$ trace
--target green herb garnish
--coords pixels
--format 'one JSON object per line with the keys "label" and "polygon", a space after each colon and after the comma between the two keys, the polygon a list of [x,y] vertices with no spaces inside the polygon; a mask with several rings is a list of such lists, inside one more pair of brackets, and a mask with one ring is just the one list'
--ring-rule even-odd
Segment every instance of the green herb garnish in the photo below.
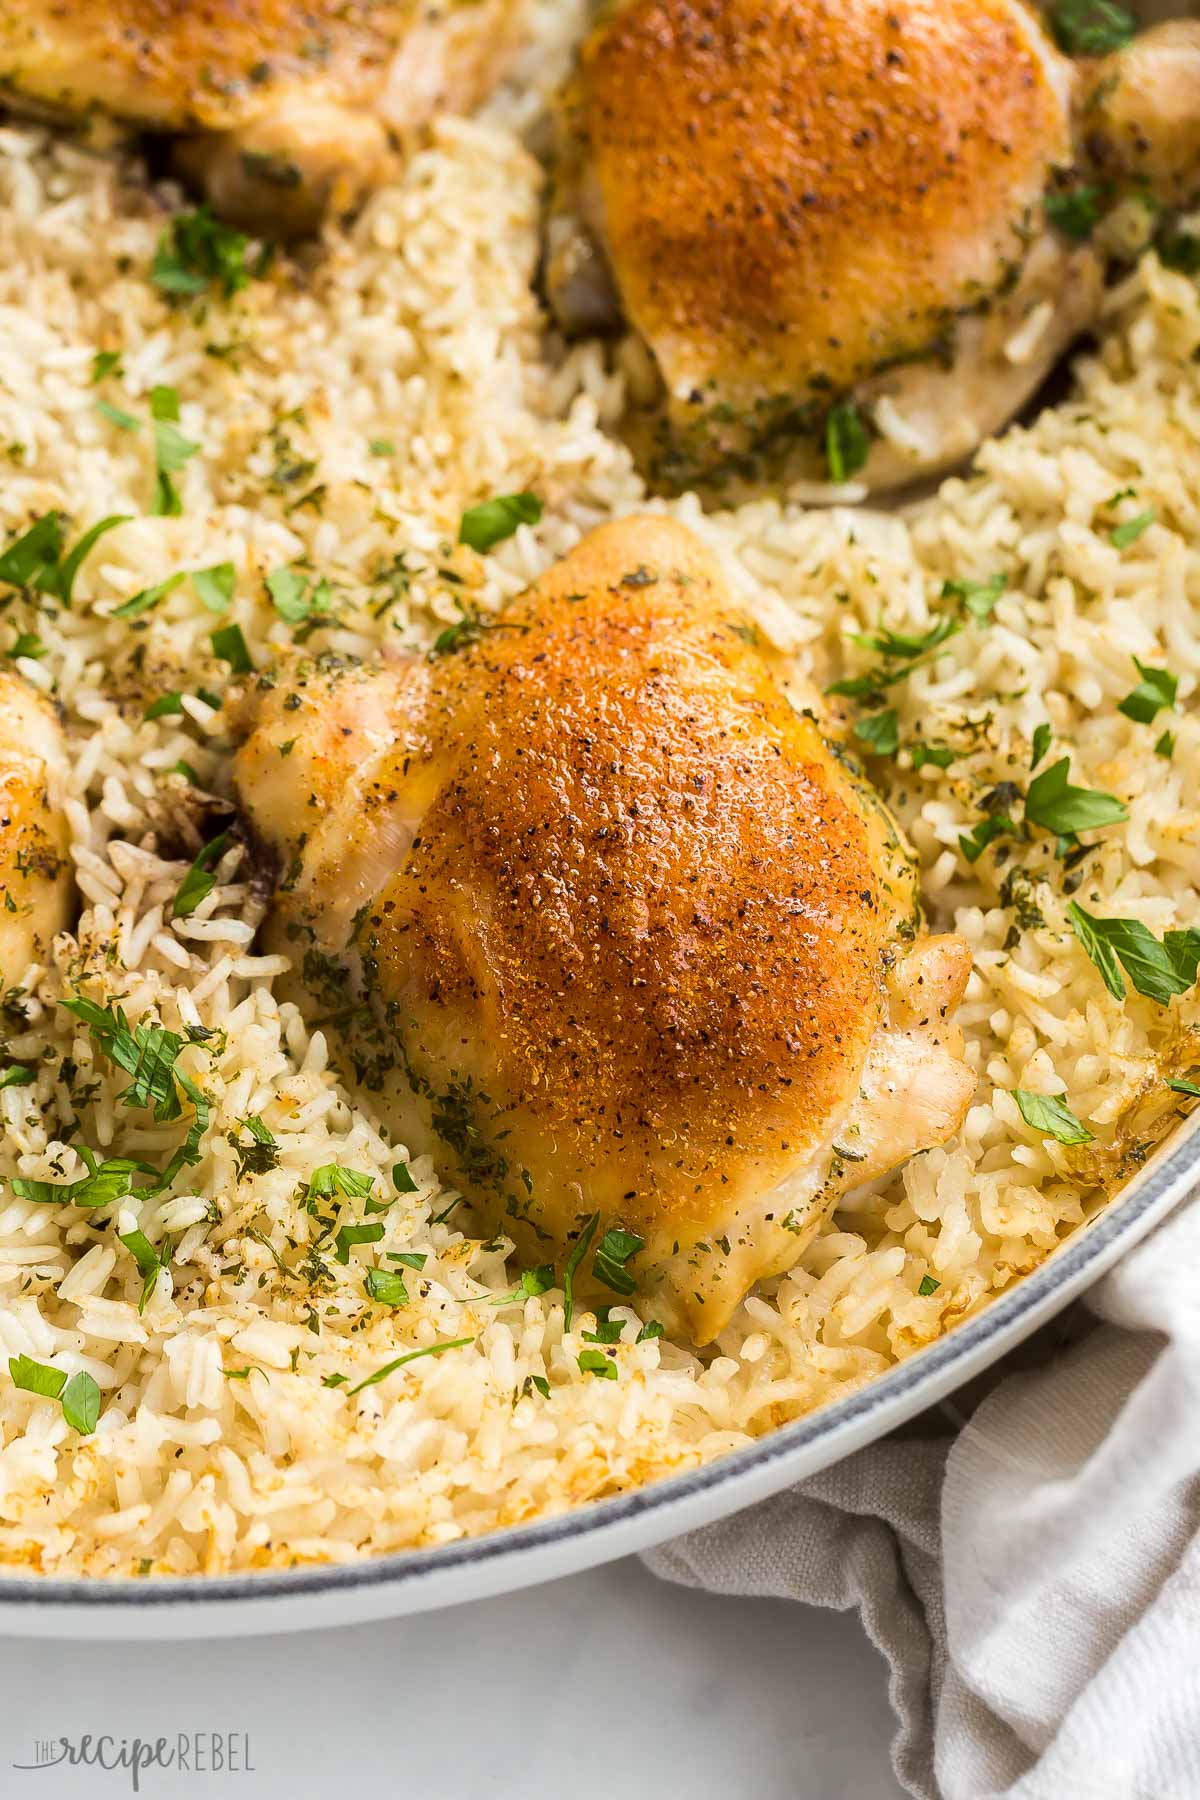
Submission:
{"label": "green herb garnish", "polygon": [[242,628],[234,623],[214,630],[209,636],[214,655],[229,666],[233,674],[240,675],[253,673],[254,667]]}
{"label": "green herb garnish", "polygon": [[1153,509],[1148,509],[1113,528],[1109,533],[1110,542],[1118,551],[1130,546],[1155,522],[1155,513]]}
{"label": "green herb garnish", "polygon": [[1025,817],[1028,822],[1064,836],[1113,824],[1128,818],[1128,809],[1120,800],[1101,791],[1072,786],[1069,781],[1070,758],[1066,756],[1035,777],[1029,787],[1025,804]]}
{"label": "green herb garnish", "polygon": [[498,496],[480,503],[464,511],[460,521],[458,540],[483,555],[495,545],[514,534],[520,525],[539,523],[543,510],[541,501],[532,493],[522,492],[517,494]]}
{"label": "green herb garnish", "polygon": [[394,1359],[347,1390],[347,1397],[352,1397],[366,1388],[378,1384],[401,1367],[420,1358],[440,1355],[455,1348],[466,1347],[475,1341],[472,1337],[446,1341],[409,1352]]}
{"label": "green herb garnish", "polygon": [[173,298],[190,298],[205,292],[211,286],[216,284],[226,299],[248,285],[251,275],[262,272],[261,267],[249,268],[246,257],[250,241],[241,233],[218,221],[205,204],[192,211],[176,214],[160,238],[151,270],[151,280],[163,293]]}
{"label": "green herb garnish", "polygon": [[191,580],[197,596],[208,610],[216,614],[222,614],[228,610],[234,592],[236,577],[234,564],[226,562],[191,572]]}
{"label": "green herb garnish", "polygon": [[866,427],[854,403],[844,402],[832,406],[826,417],[823,442],[825,462],[831,481],[840,485],[865,465],[869,452],[869,437]]}
{"label": "green herb garnish", "polygon": [[1152,722],[1159,712],[1173,707],[1176,699],[1177,678],[1164,669],[1148,667],[1135,656],[1133,660],[1141,679],[1138,684],[1118,705],[1118,711],[1135,722],[1146,724]]}
{"label": "green herb garnish", "polygon": [[10,1376],[15,1386],[43,1397],[59,1400],[66,1423],[81,1435],[91,1435],[94,1431],[101,1408],[100,1389],[92,1376],[83,1370],[68,1379],[63,1372],[23,1355],[9,1358],[8,1365]]}
{"label": "green herb garnish", "polygon": [[1050,24],[1059,47],[1073,55],[1102,56],[1122,48],[1131,42],[1136,30],[1136,19],[1128,10],[1110,0],[1056,0],[1050,10]]}
{"label": "green herb garnish", "polygon": [[578,1354],[578,1366],[581,1372],[591,1374],[601,1378],[615,1380],[619,1379],[616,1362],[601,1350],[587,1349]]}
{"label": "green herb garnish", "polygon": [[[867,745],[874,754],[883,757],[895,757],[899,744],[899,737],[897,713],[893,708],[863,717],[856,721],[853,727],[854,735]],[[927,760],[937,760],[932,756]]]}
{"label": "green herb garnish", "polygon": [[1092,1141],[1094,1135],[1061,1100],[1053,1096],[1047,1096],[1019,1088],[1013,1090],[1013,1095],[1023,1118],[1032,1129],[1050,1136],[1065,1145],[1076,1145]]}
{"label": "green herb garnish", "polygon": [[202,847],[180,885],[172,904],[171,915],[172,919],[190,917],[216,885],[215,867],[220,862],[233,834],[227,830]]}

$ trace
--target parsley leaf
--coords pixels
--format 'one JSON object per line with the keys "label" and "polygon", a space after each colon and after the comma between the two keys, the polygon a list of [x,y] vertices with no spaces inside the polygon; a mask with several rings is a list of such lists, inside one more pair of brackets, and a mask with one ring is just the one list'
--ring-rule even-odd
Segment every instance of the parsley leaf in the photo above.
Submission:
{"label": "parsley leaf", "polygon": [[142,718],[149,721],[162,717],[179,716],[183,714],[182,695],[177,691],[172,691],[157,698],[146,707]]}
{"label": "parsley leaf", "polygon": [[367,1224],[352,1224],[340,1227],[335,1236],[335,1255],[338,1262],[344,1265],[348,1264],[350,1259],[350,1250],[357,1245],[375,1243],[383,1238],[386,1229],[382,1222]]}
{"label": "parsley leaf", "polygon": [[513,535],[521,524],[536,524],[541,520],[543,509],[541,501],[532,493],[522,492],[517,494],[498,496],[480,503],[464,511],[460,521],[458,542],[467,545],[482,555],[496,544]]}
{"label": "parsley leaf", "polygon": [[331,610],[332,592],[328,582],[322,578],[313,583],[310,578],[291,568],[283,566],[266,577],[266,585],[276,611],[285,621],[295,624]]}
{"label": "parsley leaf", "polygon": [[944,581],[942,589],[942,599],[957,598],[968,612],[980,625],[989,623],[995,606],[1006,590],[1008,581],[1004,574],[998,573],[983,582],[967,579],[954,579]]}
{"label": "parsley leaf", "polygon": [[1033,735],[1030,766],[1031,770],[1036,769],[1048,751],[1052,740],[1052,728],[1048,722],[1042,722],[1036,727]]}
{"label": "parsley leaf", "polygon": [[197,596],[208,610],[216,614],[221,614],[227,611],[232,599],[236,577],[234,564],[226,562],[191,572],[191,580]]}
{"label": "parsley leaf", "polygon": [[122,354],[114,351],[97,351],[93,356],[90,376],[91,384],[95,385],[111,375],[120,375],[122,371]]}
{"label": "parsley leaf", "polygon": [[1064,1145],[1075,1145],[1093,1141],[1093,1134],[1059,1098],[1016,1088],[1012,1093],[1024,1120],[1034,1130],[1051,1136]]}
{"label": "parsley leaf", "polygon": [[238,675],[252,673],[254,666],[241,626],[235,623],[214,630],[209,637],[214,655],[228,665],[233,673]]}
{"label": "parsley leaf", "polygon": [[10,1064],[0,1072],[0,1090],[12,1087],[21,1087],[31,1085],[36,1081],[36,1072],[33,1068],[20,1064]]}
{"label": "parsley leaf", "polygon": [[600,1350],[590,1349],[579,1352],[578,1365],[581,1372],[588,1373],[604,1379],[618,1380],[618,1371],[615,1361]]}
{"label": "parsley leaf", "polygon": [[570,1328],[574,1304],[574,1276],[590,1245],[599,1223],[600,1213],[595,1211],[589,1218],[565,1264],[563,1279],[564,1303],[564,1331]]}
{"label": "parsley leaf", "polygon": [[250,242],[244,235],[215,219],[206,204],[191,211],[176,214],[160,238],[151,269],[151,281],[165,294],[174,298],[191,298],[205,291],[215,283],[227,299],[249,284],[251,272],[245,256]]}
{"label": "parsley leaf", "polygon": [[1064,757],[1034,778],[1026,795],[1025,816],[1028,822],[1060,835],[1070,835],[1116,823],[1128,817],[1128,809],[1122,801],[1101,791],[1072,786],[1069,782],[1070,757]]}
{"label": "parsley leaf", "polygon": [[7,1359],[10,1376],[15,1386],[43,1397],[57,1399],[66,1385],[67,1377],[62,1371],[37,1362],[23,1354]]}
{"label": "parsley leaf", "polygon": [[664,1332],[664,1326],[658,1320],[650,1320],[643,1324],[636,1337],[635,1343],[640,1343],[663,1337]]}
{"label": "parsley leaf", "polygon": [[1156,514],[1152,508],[1147,510],[1119,524],[1109,532],[1110,543],[1119,550],[1128,547],[1138,540],[1155,521]]}
{"label": "parsley leaf", "polygon": [[636,1290],[636,1283],[626,1268],[626,1264],[643,1249],[645,1240],[634,1233],[615,1227],[606,1231],[597,1246],[593,1263],[593,1275],[606,1286],[623,1295],[631,1295]]}
{"label": "parsley leaf", "polygon": [[941,1282],[928,1274],[922,1277],[917,1290],[918,1295],[922,1297],[928,1297],[940,1289]]}
{"label": "parsley leaf", "polygon": [[66,605],[70,605],[74,580],[82,563],[100,536],[128,520],[132,515],[110,515],[89,529],[67,555],[63,556],[62,515],[53,511],[42,516],[21,536],[12,542],[0,556],[0,582],[19,587],[31,587],[60,599]]}
{"label": "parsley leaf", "polygon": [[1168,761],[1172,759],[1176,743],[1175,734],[1168,730],[1163,732],[1154,746],[1154,754]]}
{"label": "parsley leaf", "polygon": [[1134,919],[1097,918],[1072,901],[1066,910],[1074,933],[1102,976],[1110,993],[1121,1001],[1127,996],[1118,961],[1138,993],[1166,1007],[1172,998],[1188,991],[1195,984],[1200,942],[1200,931],[1168,932],[1161,944],[1144,924]]}
{"label": "parsley leaf", "polygon": [[922,740],[917,740],[908,746],[914,770],[919,770],[928,764],[943,770],[949,767],[958,757],[958,752],[948,746],[930,744]]}
{"label": "parsley leaf", "polygon": [[[330,1198],[336,1194],[349,1198],[364,1198],[370,1194],[374,1183],[374,1176],[332,1163],[317,1168],[309,1178],[306,1188],[306,1197],[310,1200]],[[382,1226],[377,1229],[382,1235]]]}
{"label": "parsley leaf", "polygon": [[848,633],[850,641],[878,652],[891,659],[911,659],[925,654],[962,630],[960,624],[948,615],[943,615],[925,632],[917,635],[897,633],[885,628],[869,633]]}
{"label": "parsley leaf", "polygon": [[398,1194],[410,1194],[419,1191],[419,1185],[413,1176],[409,1164],[397,1162],[393,1167],[391,1173],[392,1182]]}
{"label": "parsley leaf", "polygon": [[90,1150],[81,1145],[78,1152],[89,1171],[88,1175],[68,1183],[53,1183],[30,1178],[14,1177],[9,1182],[13,1194],[34,1204],[62,1206],[67,1205],[88,1209],[106,1207],[128,1196],[133,1191],[133,1176],[139,1173],[155,1173],[147,1165],[124,1158],[115,1158],[100,1162]]}
{"label": "parsley leaf", "polygon": [[403,1277],[396,1271],[391,1271],[380,1268],[371,1268],[366,1273],[363,1287],[370,1298],[382,1304],[394,1307],[408,1305],[409,1297]]}
{"label": "parsley leaf", "polygon": [[1117,711],[1136,722],[1146,724],[1152,722],[1159,712],[1173,707],[1176,699],[1177,678],[1164,669],[1148,667],[1135,656],[1133,660],[1141,679],[1137,686],[1118,704]]}
{"label": "parsley leaf", "polygon": [[1073,55],[1102,56],[1124,47],[1133,39],[1137,23],[1129,11],[1110,0],[1056,0],[1050,11],[1051,27],[1059,47]]}
{"label": "parsley leaf", "polygon": [[1047,194],[1044,199],[1044,209],[1047,219],[1064,236],[1076,243],[1089,239],[1100,218],[1105,189],[1095,184],[1081,184],[1069,190]]}
{"label": "parsley leaf", "polygon": [[180,586],[186,578],[185,573],[177,572],[153,586],[139,591],[115,609],[112,616],[116,618],[126,619],[138,616],[152,609],[164,598]]}
{"label": "parsley leaf", "polygon": [[88,1372],[80,1371],[71,1377],[62,1391],[60,1401],[65,1422],[81,1435],[90,1435],[94,1432],[100,1413],[102,1401],[99,1386]]}
{"label": "parsley leaf", "polygon": [[216,885],[215,865],[219,863],[229,843],[232,833],[227,831],[220,834],[200,850],[180,885],[172,904],[171,915],[173,919],[191,916]]}
{"label": "parsley leaf", "polygon": [[[853,726],[854,735],[867,745],[873,753],[882,757],[894,757],[898,751],[899,739],[897,712],[893,709],[861,717]],[[932,756],[927,760],[936,760]]]}
{"label": "parsley leaf", "polygon": [[118,429],[129,432],[140,430],[141,422],[137,417],[117,407],[101,397],[95,403],[96,409],[104,418]]}
{"label": "parsley leaf", "polygon": [[174,1087],[174,1065],[184,1045],[184,1039],[156,1022],[141,1022],[133,1028],[120,1006],[103,1007],[82,994],[58,1003],[86,1025],[99,1052],[132,1077],[132,1084],[120,1096],[123,1105],[134,1107],[155,1106],[155,1118],[161,1122],[179,1117],[181,1109]]}
{"label": "parsley leaf", "polygon": [[827,413],[824,430],[824,454],[827,470],[832,481],[840,484],[859,471],[866,463],[870,448],[867,429],[856,407],[850,401],[834,405]]}
{"label": "parsley leaf", "polygon": [[1017,829],[1015,822],[1007,813],[1000,812],[989,816],[976,825],[969,834],[959,834],[959,845],[962,853],[970,864],[974,864],[997,836],[1015,833]]}
{"label": "parsley leaf", "polygon": [[399,1368],[422,1357],[440,1355],[455,1348],[465,1347],[476,1341],[470,1337],[454,1340],[449,1340],[409,1352],[394,1359],[347,1390],[347,1397],[352,1397],[368,1387],[378,1384]]}

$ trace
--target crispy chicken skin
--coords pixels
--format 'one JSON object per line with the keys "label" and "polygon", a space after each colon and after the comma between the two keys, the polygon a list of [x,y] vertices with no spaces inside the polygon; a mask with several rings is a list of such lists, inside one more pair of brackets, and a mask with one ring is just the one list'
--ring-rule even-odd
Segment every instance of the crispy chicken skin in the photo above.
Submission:
{"label": "crispy chicken skin", "polygon": [[[963,941],[918,936],[911,866],[890,817],[783,690],[784,673],[732,605],[707,550],[676,522],[643,517],[597,529],[469,646],[452,654],[365,669],[300,663],[234,704],[236,788],[245,814],[283,869],[272,930],[296,958],[343,959],[423,1108],[436,1164],[531,1261],[562,1263],[594,1215],[645,1240],[629,1268],[655,1314],[704,1343],[716,1335],[752,1282],[790,1266],[843,1189],[956,1131],[973,1087],[950,1016],[969,972]],[[578,1289],[603,1296],[583,1266]]]}
{"label": "crispy chicken skin", "polygon": [[66,758],[60,728],[52,709],[28,684],[15,675],[0,673],[0,982],[6,990],[23,984],[32,964],[46,965],[54,935],[66,926],[71,887],[67,824],[60,805]]}
{"label": "crispy chicken skin", "polygon": [[86,116],[97,110],[146,129],[180,136],[179,159],[226,217],[270,234],[295,235],[314,229],[324,212],[353,206],[393,165],[391,135],[417,127],[438,110],[468,110],[484,96],[505,65],[522,0],[287,0],[0,0],[0,83],[16,104],[32,104],[59,116]]}
{"label": "crispy chicken skin", "polygon": [[[796,475],[824,475],[824,427],[832,404],[853,397],[873,432],[863,480],[881,488],[953,463],[1016,412],[1099,305],[1103,260],[1093,244],[1073,242],[1046,223],[1042,197],[1076,166],[1084,98],[1099,91],[1079,65],[1059,53],[1023,0],[617,0],[591,32],[564,101],[545,265],[551,302],[567,330],[597,330],[621,317],[649,349],[663,386],[660,426],[646,457],[660,486],[759,474],[783,445]],[[1151,71],[1110,80],[1109,99],[1090,124],[1095,143],[1128,146],[1134,120],[1154,114],[1168,64],[1178,80],[1179,45],[1164,42]],[[1150,180],[1157,172],[1150,152],[1140,157]],[[1180,139],[1168,118],[1159,136]]]}

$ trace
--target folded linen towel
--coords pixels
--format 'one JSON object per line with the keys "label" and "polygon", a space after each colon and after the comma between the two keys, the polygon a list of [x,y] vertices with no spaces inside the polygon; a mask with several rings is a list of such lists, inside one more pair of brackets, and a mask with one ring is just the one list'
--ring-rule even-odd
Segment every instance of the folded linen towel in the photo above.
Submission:
{"label": "folded linen towel", "polygon": [[1198,1195],[1123,1260],[1086,1298],[1098,1326],[1036,1368],[1006,1374],[967,1416],[951,1401],[922,1435],[885,1439],[762,1505],[650,1553],[645,1561],[665,1578],[719,1592],[782,1596],[837,1609],[855,1608],[890,1666],[890,1696],[899,1722],[892,1757],[900,1783],[921,1800],[1195,1800],[1200,1794],[1200,1202]]}

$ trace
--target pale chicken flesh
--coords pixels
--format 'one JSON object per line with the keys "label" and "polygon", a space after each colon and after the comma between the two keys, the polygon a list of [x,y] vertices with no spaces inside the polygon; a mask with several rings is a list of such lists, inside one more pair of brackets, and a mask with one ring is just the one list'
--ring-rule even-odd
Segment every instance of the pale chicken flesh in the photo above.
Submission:
{"label": "pale chicken flesh", "polygon": [[0,983],[6,992],[25,986],[32,972],[46,967],[55,935],[67,926],[71,887],[68,827],[61,803],[66,773],[66,755],[60,725],[49,703],[16,675],[0,673]]}
{"label": "pale chicken flesh", "polygon": [[[680,524],[646,517],[600,527],[461,649],[364,667],[317,659],[279,666],[233,702],[236,791],[251,831],[279,869],[270,931],[335,1013],[357,994],[369,1003],[373,1064],[415,1095],[436,1166],[531,1263],[557,1265],[616,1228],[637,1244],[627,1269],[653,1315],[704,1343],[716,1336],[752,1283],[790,1267],[843,1192],[956,1131],[974,1086],[952,1016],[970,969],[965,943],[920,932],[910,858],[892,820],[850,762],[827,742],[807,699],[736,609],[707,550]],[[598,1268],[583,1257],[575,1292],[612,1300]]]}
{"label": "pale chicken flesh", "polygon": [[1106,207],[1126,183],[1173,207],[1195,198],[1200,174],[1200,23],[1173,22],[1098,63],[1062,55],[1023,0],[616,0],[592,31],[560,107],[558,156],[547,230],[546,278],[551,305],[570,334],[628,326],[649,356],[651,379],[632,369],[644,405],[630,414],[630,434],[659,487],[749,479],[776,472],[893,486],[955,463],[1022,407],[1069,343],[1099,314],[1106,252],[1044,198],[1095,183]]}
{"label": "pale chicken flesh", "polygon": [[294,236],[313,231],[326,213],[350,210],[395,167],[396,140],[441,110],[466,111],[479,102],[500,75],[511,50],[523,0],[381,0],[212,0],[0,0],[0,96],[60,118],[109,117],[175,138],[179,163],[225,217],[268,235]]}

